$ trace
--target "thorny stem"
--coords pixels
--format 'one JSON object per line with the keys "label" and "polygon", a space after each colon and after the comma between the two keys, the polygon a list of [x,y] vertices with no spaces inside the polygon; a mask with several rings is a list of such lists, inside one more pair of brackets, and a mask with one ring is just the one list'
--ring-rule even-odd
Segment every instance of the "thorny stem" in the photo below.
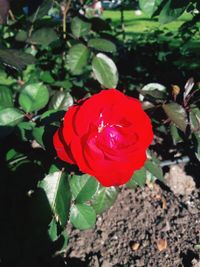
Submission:
{"label": "thorny stem", "polygon": [[15,17],[10,8],[9,13],[9,15],[12,20],[15,21]]}
{"label": "thorny stem", "polygon": [[71,4],[71,0],[69,0],[62,5],[61,6],[61,10],[63,14],[63,39],[67,39],[66,38],[67,27],[66,29],[67,22],[67,14],[69,10]]}

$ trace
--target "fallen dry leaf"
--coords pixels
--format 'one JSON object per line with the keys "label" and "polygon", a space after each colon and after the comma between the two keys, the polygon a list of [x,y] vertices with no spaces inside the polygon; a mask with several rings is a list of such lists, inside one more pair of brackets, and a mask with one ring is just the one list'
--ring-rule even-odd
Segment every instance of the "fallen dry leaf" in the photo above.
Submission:
{"label": "fallen dry leaf", "polygon": [[157,247],[160,252],[166,249],[167,247],[167,240],[165,239],[159,239],[158,241],[157,239],[156,245],[157,243]]}
{"label": "fallen dry leaf", "polygon": [[140,245],[139,243],[134,243],[132,242],[130,246],[132,250],[133,251],[137,251],[139,249]]}
{"label": "fallen dry leaf", "polygon": [[162,209],[167,209],[166,199],[163,197],[162,198]]}

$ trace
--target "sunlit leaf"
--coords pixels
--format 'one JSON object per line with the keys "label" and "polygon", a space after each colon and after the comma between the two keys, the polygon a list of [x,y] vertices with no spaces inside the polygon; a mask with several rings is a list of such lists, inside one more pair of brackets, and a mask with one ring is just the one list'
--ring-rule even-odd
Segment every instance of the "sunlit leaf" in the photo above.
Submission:
{"label": "sunlit leaf", "polygon": [[71,47],[67,56],[67,65],[72,74],[77,75],[79,75],[83,73],[84,71],[84,67],[86,67],[88,61],[89,55],[89,51],[87,47],[85,45],[81,44],[77,44]]}
{"label": "sunlit leaf", "polygon": [[81,230],[85,230],[91,228],[95,225],[96,217],[95,211],[94,210],[91,206],[84,204],[76,204],[71,207],[70,214],[70,220],[73,225],[77,228]]}
{"label": "sunlit leaf", "polygon": [[115,63],[107,56],[101,53],[98,53],[93,59],[92,64],[92,68],[96,78],[100,84],[101,84],[107,88],[116,88],[118,81],[118,72]]}
{"label": "sunlit leaf", "polygon": [[97,180],[89,175],[85,174],[86,175],[73,175],[71,179],[70,180],[70,186],[72,194],[73,197],[77,204],[78,203],[82,203],[92,198],[92,197],[95,193],[98,187],[98,183]]}
{"label": "sunlit leaf", "polygon": [[94,196],[92,200],[92,205],[94,209],[97,214],[100,214],[112,206],[116,199],[118,194],[118,190],[114,187],[100,187]]}
{"label": "sunlit leaf", "polygon": [[19,98],[19,102],[23,109],[27,112],[32,112],[38,110],[39,110],[44,107],[45,107],[48,102],[49,98],[49,93],[47,88],[41,83],[32,83],[34,84],[29,84],[24,87],[20,94]]}
{"label": "sunlit leaf", "polygon": [[66,225],[68,218],[69,214],[69,210],[71,198],[71,195],[69,187],[68,178],[65,174],[60,171],[58,171],[53,173],[49,174],[40,182],[39,186],[44,189],[45,192],[47,196],[48,200],[53,212],[60,223],[63,227]]}

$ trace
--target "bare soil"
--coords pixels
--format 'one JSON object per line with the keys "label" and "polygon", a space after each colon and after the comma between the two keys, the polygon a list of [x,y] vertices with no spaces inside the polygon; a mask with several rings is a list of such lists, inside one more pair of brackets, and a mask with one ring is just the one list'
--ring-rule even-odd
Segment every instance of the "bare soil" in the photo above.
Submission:
{"label": "bare soil", "polygon": [[[168,186],[161,183],[157,183],[152,186],[152,184],[142,189],[138,188],[135,190],[122,187],[118,198],[113,207],[102,215],[98,217],[96,225],[94,229],[85,231],[80,231],[70,226],[68,230],[70,238],[67,259],[67,266],[87,267],[118,267],[122,266],[126,267],[141,267],[145,266],[160,267],[196,267],[200,266],[200,234],[200,191],[196,186],[184,195],[180,194],[171,190]],[[179,170],[178,175],[181,175]]]}

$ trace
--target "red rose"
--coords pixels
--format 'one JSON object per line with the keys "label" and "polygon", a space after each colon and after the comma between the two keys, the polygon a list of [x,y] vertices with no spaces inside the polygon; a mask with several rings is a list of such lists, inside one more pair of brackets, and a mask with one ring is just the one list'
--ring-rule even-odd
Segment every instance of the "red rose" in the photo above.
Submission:
{"label": "red rose", "polygon": [[104,186],[112,186],[121,185],[125,183],[130,179],[134,172],[142,167],[146,159],[146,150],[152,141],[153,135],[150,119],[142,109],[140,102],[136,99],[127,96],[115,89],[103,90],[99,93],[92,96],[79,104],[73,106],[66,112],[63,125],[58,130],[55,134],[53,139],[55,148],[58,156],[62,160],[72,164],[77,164],[81,171],[96,177],[99,182]]}

